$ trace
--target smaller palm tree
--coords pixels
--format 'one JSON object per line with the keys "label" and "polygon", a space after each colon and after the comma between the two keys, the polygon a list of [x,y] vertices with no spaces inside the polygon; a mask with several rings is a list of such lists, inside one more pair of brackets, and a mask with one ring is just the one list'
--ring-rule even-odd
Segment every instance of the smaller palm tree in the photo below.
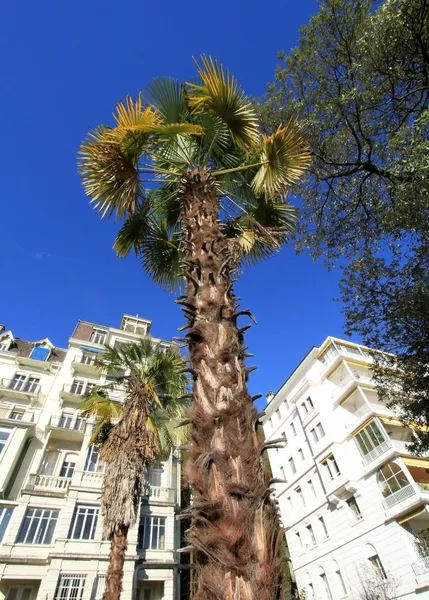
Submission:
{"label": "smaller palm tree", "polygon": [[123,404],[112,400],[110,392],[111,386],[96,389],[80,406],[84,416],[96,416],[97,420],[91,442],[100,445],[100,459],[106,463],[106,469],[101,498],[101,511],[103,518],[103,536],[111,538],[111,545],[105,592],[102,600],[119,600],[122,590],[123,570],[129,528],[135,522],[143,493],[147,468],[160,458],[166,457],[177,443],[179,434],[175,433],[174,426],[179,418],[183,418],[185,412],[184,397],[186,382],[183,359],[170,349],[163,350],[148,337],[136,343],[123,343],[114,348],[106,346],[103,355],[96,361],[99,367],[106,370],[124,388],[125,398]]}

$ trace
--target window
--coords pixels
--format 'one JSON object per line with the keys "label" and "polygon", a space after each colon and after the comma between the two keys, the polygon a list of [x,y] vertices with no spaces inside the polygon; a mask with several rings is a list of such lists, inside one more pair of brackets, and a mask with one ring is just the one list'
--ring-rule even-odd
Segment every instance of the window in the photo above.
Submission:
{"label": "window", "polygon": [[67,429],[80,430],[82,427],[83,418],[75,417],[75,414],[63,413],[60,418],[58,423],[58,427]]}
{"label": "window", "polygon": [[53,535],[58,518],[59,510],[28,508],[25,515],[19,532],[17,538],[17,543],[30,544],[50,544],[52,540]]}
{"label": "window", "polygon": [[11,429],[5,428],[0,428],[0,454],[2,453],[9,437],[11,432]]}
{"label": "window", "polygon": [[293,457],[292,457],[288,459],[289,466],[292,473],[293,474],[297,473],[296,472],[296,468]]}
{"label": "window", "polygon": [[362,455],[365,457],[369,454],[375,449],[382,445],[386,441],[384,436],[376,422],[371,421],[368,425],[354,436]]}
{"label": "window", "polygon": [[314,442],[316,443],[325,436],[325,433],[323,427],[320,422],[315,425],[315,427],[310,430],[310,433]]}
{"label": "window", "polygon": [[162,479],[164,471],[163,467],[158,466],[160,467],[151,467],[149,473],[149,483],[151,486],[160,487],[162,486]]}
{"label": "window", "polygon": [[66,454],[66,456],[62,466],[61,469],[59,476],[62,477],[72,478],[75,469],[77,457],[75,454]]}
{"label": "window", "polygon": [[105,468],[105,465],[99,461],[99,453],[100,451],[98,447],[92,444],[88,449],[87,453],[84,467],[84,471],[91,472],[104,472]]}
{"label": "window", "polygon": [[13,508],[9,507],[0,507],[0,541],[2,541],[5,532],[11,517],[13,510]]}
{"label": "window", "polygon": [[50,352],[50,348],[43,347],[39,346],[35,346],[32,351],[30,355],[30,358],[34,360],[42,361],[46,361],[48,357]]}
{"label": "window", "polygon": [[88,540],[94,539],[98,519],[99,511],[99,507],[80,505],[76,505],[75,507],[71,525],[68,537],[69,539]]}
{"label": "window", "polygon": [[23,420],[25,411],[22,409],[12,409],[12,410],[9,415],[9,419],[11,419],[19,421]]}
{"label": "window", "polygon": [[295,492],[297,495],[300,501],[300,504],[303,506],[305,506],[305,500],[302,491],[301,487],[297,486],[299,487],[295,488]]}
{"label": "window", "polygon": [[286,481],[286,477],[285,470],[283,466],[280,466],[280,468],[281,478]]}
{"label": "window", "polygon": [[409,482],[401,468],[395,463],[391,462],[384,465],[378,472],[377,477],[377,481],[384,497],[387,497],[396,492],[402,488],[408,486]]}
{"label": "window", "polygon": [[10,388],[14,390],[20,390],[24,389],[25,384],[26,380],[26,376],[22,374],[15,374],[13,378],[10,383]]}
{"label": "window", "polygon": [[90,338],[90,341],[96,344],[104,344],[105,342],[107,331],[95,328],[92,331]]}
{"label": "window", "polygon": [[300,532],[296,532],[296,535],[295,533],[298,549],[301,552],[303,550],[303,546],[300,534],[298,533]]}
{"label": "window", "polygon": [[139,538],[138,545],[140,549],[165,550],[165,527],[166,517],[160,517],[144,516],[143,525],[139,530]]}
{"label": "window", "polygon": [[317,544],[313,529],[311,524],[310,524],[306,526],[307,534],[308,542],[309,540],[309,545],[312,547],[317,545]]}
{"label": "window", "polygon": [[383,579],[387,579],[387,577],[385,571],[378,555],[377,554],[368,558],[369,561],[374,570],[379,577]]}
{"label": "window", "polygon": [[296,428],[294,422],[291,422],[290,426],[292,431],[293,436],[296,436],[297,434]]}
{"label": "window", "polygon": [[42,466],[40,472],[41,475],[46,475],[51,476],[54,474],[56,465],[59,457],[59,451],[55,450],[51,450],[46,452]]}
{"label": "window", "polygon": [[304,416],[308,414],[314,409],[314,405],[312,401],[310,396],[308,397],[307,397],[301,405],[305,414]]}
{"label": "window", "polygon": [[83,364],[87,365],[91,365],[93,364],[95,359],[95,355],[94,354],[84,353],[83,354],[80,361],[82,365]]}
{"label": "window", "polygon": [[336,478],[336,477],[340,475],[340,471],[333,455],[331,454],[325,459],[320,463],[323,467],[328,478],[328,479],[332,480]]}
{"label": "window", "polygon": [[314,497],[317,495],[315,490],[314,485],[311,479],[307,481],[307,483],[309,488],[312,492]]}
{"label": "window", "polygon": [[54,600],[81,600],[83,595],[84,588],[86,577],[85,575],[79,575],[71,574],[66,575],[64,574],[59,577],[57,588],[55,595]]}
{"label": "window", "polygon": [[325,435],[325,433],[322,425],[320,422],[316,424],[316,430],[318,434],[319,438],[320,439],[324,437]]}
{"label": "window", "polygon": [[319,358],[319,359],[325,366],[327,365],[339,354],[338,351],[333,343],[331,343],[325,351]]}
{"label": "window", "polygon": [[292,510],[294,508],[291,496],[288,496],[287,499],[289,505]]}
{"label": "window", "polygon": [[0,343],[0,351],[4,351],[8,350],[9,345],[8,344]]}
{"label": "window", "polygon": [[74,379],[70,390],[71,394],[82,395],[85,385],[85,380]]}
{"label": "window", "polygon": [[356,500],[355,497],[352,497],[347,500],[347,504],[350,510],[352,517],[353,521],[356,522],[362,519],[363,517],[360,510]]}
{"label": "window", "polygon": [[93,593],[91,597],[92,600],[102,600],[105,589],[106,581],[106,576],[104,575],[98,575],[94,583]]}
{"label": "window", "polygon": [[275,413],[276,416],[279,422],[281,419],[280,409],[278,408],[275,412]]}
{"label": "window", "polygon": [[35,377],[29,377],[27,382],[26,383],[25,387],[25,391],[29,393],[37,393],[39,385],[40,379],[41,378]]}
{"label": "window", "polygon": [[336,577],[337,581],[337,586],[343,596],[348,594],[348,592],[341,572],[338,568],[335,572]]}
{"label": "window", "polygon": [[301,405],[306,416],[307,413],[308,415],[308,411],[309,412],[305,403],[304,401]]}
{"label": "window", "polygon": [[281,434],[281,436],[284,440],[284,444],[286,445],[288,443],[286,433],[284,430]]}
{"label": "window", "polygon": [[85,391],[86,396],[87,395],[93,394],[96,387],[96,384],[91,382],[88,382]]}
{"label": "window", "polygon": [[325,573],[321,573],[320,576],[322,583],[323,589],[325,593],[325,597],[329,599],[327,600],[332,600],[332,596],[327,578],[326,574]]}
{"label": "window", "polygon": [[314,587],[312,583],[310,581],[307,585],[308,595],[309,599],[312,600],[315,598]]}
{"label": "window", "polygon": [[319,517],[318,520],[321,526],[321,529],[325,540],[329,538],[328,530],[327,529],[326,524],[323,517]]}
{"label": "window", "polygon": [[302,449],[303,448],[299,448],[298,450],[298,454],[302,462],[303,460],[304,462],[305,458],[304,453]]}

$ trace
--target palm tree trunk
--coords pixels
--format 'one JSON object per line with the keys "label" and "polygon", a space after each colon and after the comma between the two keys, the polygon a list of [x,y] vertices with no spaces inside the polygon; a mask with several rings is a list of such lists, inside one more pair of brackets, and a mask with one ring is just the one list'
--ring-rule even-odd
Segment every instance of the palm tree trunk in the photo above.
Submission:
{"label": "palm tree trunk", "polygon": [[121,595],[123,576],[123,570],[125,559],[125,554],[127,547],[128,526],[120,526],[112,536],[108,567],[106,579],[106,585],[102,600],[119,600]]}
{"label": "palm tree trunk", "polygon": [[231,277],[235,263],[228,240],[219,228],[219,202],[213,179],[206,167],[196,167],[188,172],[182,183],[182,225],[185,241],[186,296],[180,301],[189,320],[187,336],[193,381],[193,407],[190,412],[191,436],[187,473],[194,497],[193,504],[189,510],[191,523],[186,536],[194,554],[197,584],[194,600],[272,600],[282,598],[282,560],[279,556],[278,547],[280,539],[275,508],[270,498],[269,477],[262,464],[263,440],[257,435],[257,414],[246,386],[248,371],[244,364],[243,330],[237,327],[238,305],[233,295]]}

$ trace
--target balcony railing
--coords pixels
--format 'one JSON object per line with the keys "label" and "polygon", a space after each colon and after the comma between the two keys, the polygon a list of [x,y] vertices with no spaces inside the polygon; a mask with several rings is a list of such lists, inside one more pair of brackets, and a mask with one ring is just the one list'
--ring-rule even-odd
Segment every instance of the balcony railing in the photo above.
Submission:
{"label": "balcony railing", "polygon": [[67,383],[63,385],[62,391],[63,393],[73,395],[81,396],[85,394],[86,392],[86,388],[87,386],[74,383]]}
{"label": "balcony railing", "polygon": [[429,557],[423,557],[417,562],[412,564],[412,567],[415,574],[417,576],[423,575],[429,573]]}
{"label": "balcony railing", "polygon": [[53,492],[62,492],[66,493],[68,490],[72,481],[71,478],[59,477],[44,475],[35,474],[31,474],[28,479],[27,488],[34,489],[41,489]]}
{"label": "balcony railing", "polygon": [[11,392],[18,392],[27,395],[36,395],[40,393],[40,385],[32,381],[25,381],[14,379],[7,379],[1,378],[1,388],[7,389]]}
{"label": "balcony railing", "polygon": [[10,407],[0,407],[0,419],[8,419],[19,422],[21,421],[31,423],[34,421],[34,413],[27,411],[17,411]]}
{"label": "balcony railing", "polygon": [[390,449],[392,446],[391,442],[386,440],[376,447],[369,453],[364,456],[363,455],[363,460],[366,465],[370,464],[370,463]]}
{"label": "balcony railing", "polygon": [[144,494],[146,496],[153,500],[161,502],[174,503],[176,498],[175,489],[171,488],[162,487],[146,485],[145,487]]}
{"label": "balcony railing", "polygon": [[371,413],[371,408],[367,405],[365,404],[362,406],[354,413],[352,415],[345,423],[345,427],[348,429],[353,427],[362,416]]}
{"label": "balcony railing", "polygon": [[69,430],[80,431],[84,430],[86,420],[81,417],[72,417],[68,415],[62,415],[58,416],[51,416],[49,423],[51,427],[60,428]]}
{"label": "balcony railing", "polygon": [[418,489],[410,483],[387,497],[383,501],[383,505],[385,509],[391,508],[397,504],[410,497],[418,493]]}
{"label": "balcony railing", "polygon": [[85,471],[81,473],[80,481],[79,485],[83,487],[90,487],[101,488],[103,482],[104,476],[104,472],[95,472]]}

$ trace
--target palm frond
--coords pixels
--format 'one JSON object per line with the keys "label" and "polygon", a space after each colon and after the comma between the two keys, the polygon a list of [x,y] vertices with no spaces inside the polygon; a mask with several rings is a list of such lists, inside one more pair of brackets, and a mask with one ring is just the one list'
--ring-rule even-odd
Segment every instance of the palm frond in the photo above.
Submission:
{"label": "palm frond", "polygon": [[101,214],[101,218],[110,217],[114,214],[115,218],[122,218],[134,213],[139,203],[143,201],[144,191],[140,182],[138,169],[139,151],[135,146],[133,150],[128,147],[126,153],[122,148],[120,143],[113,143],[109,136],[109,131],[103,125],[88,133],[78,152],[78,167],[82,180],[84,189],[87,196],[91,197],[91,202]]}
{"label": "palm frond", "polygon": [[184,85],[172,78],[166,77],[154,79],[146,88],[145,97],[148,103],[154,106],[162,117],[162,123],[167,124],[182,123],[187,120],[189,113],[189,109],[187,104]]}
{"label": "palm frond", "polygon": [[147,203],[141,205],[139,209],[126,220],[116,236],[113,248],[119,258],[125,258],[133,248],[137,257],[141,242],[148,232],[150,227],[150,223]]}
{"label": "palm frond", "polygon": [[256,145],[259,140],[259,134],[257,116],[251,103],[233,75],[230,75],[228,69],[224,70],[222,65],[212,58],[201,55],[202,67],[196,62],[202,85],[188,82],[188,102],[195,113],[210,111],[217,115],[227,126],[236,144],[245,149]]}
{"label": "palm frond", "polygon": [[168,290],[173,292],[179,289],[183,282],[181,275],[181,263],[182,253],[180,247],[181,235],[170,231],[167,221],[159,219],[153,219],[151,225],[150,233],[145,237],[140,249],[140,255],[143,268],[147,275],[156,283]]}
{"label": "palm frond", "polygon": [[261,166],[254,177],[252,184],[256,191],[272,194],[285,193],[289,185],[297,181],[302,175],[310,163],[310,151],[304,144],[304,139],[301,131],[296,125],[295,121],[291,121],[284,127],[279,127],[275,133],[269,136],[263,134],[261,148]]}

